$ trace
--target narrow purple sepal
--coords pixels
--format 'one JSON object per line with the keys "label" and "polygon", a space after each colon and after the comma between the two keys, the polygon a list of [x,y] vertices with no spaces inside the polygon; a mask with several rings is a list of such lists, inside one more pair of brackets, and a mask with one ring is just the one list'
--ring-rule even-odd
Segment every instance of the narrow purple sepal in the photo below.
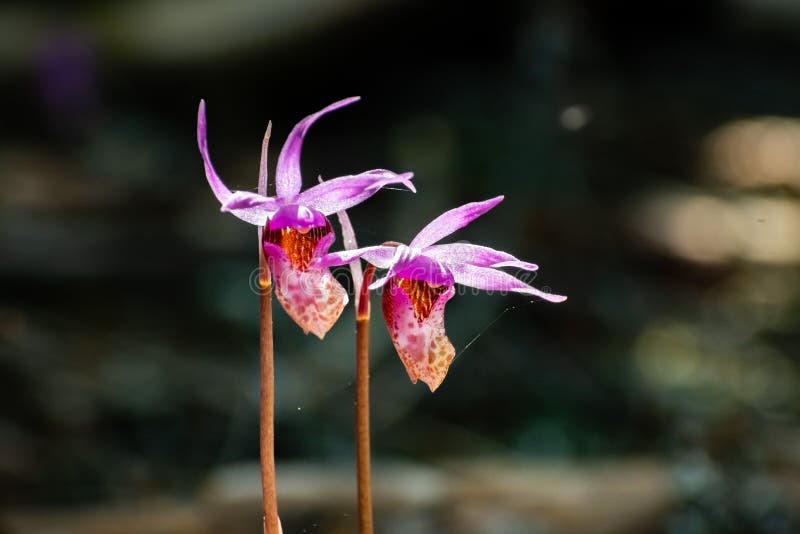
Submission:
{"label": "narrow purple sepal", "polygon": [[347,264],[357,259],[362,258],[379,268],[385,269],[391,266],[395,253],[396,247],[378,245],[326,254],[314,263],[319,266],[326,267],[337,266]]}
{"label": "narrow purple sepal", "polygon": [[489,265],[490,267],[497,268],[501,268],[505,267],[516,268],[525,270],[530,271],[538,271],[538,265],[520,260],[510,260],[496,263]]}
{"label": "narrow purple sepal", "polygon": [[198,110],[197,139],[204,165],[207,180],[215,196],[220,203],[222,211],[228,211],[240,219],[251,224],[263,226],[270,213],[276,205],[274,200],[247,192],[231,192],[225,185],[215,170],[211,162],[207,143],[205,101],[201,100]]}
{"label": "narrow purple sepal", "polygon": [[230,190],[226,187],[214,169],[209,156],[207,141],[207,126],[205,106],[205,101],[201,100],[198,108],[197,131],[197,138],[198,144],[204,164],[206,176],[209,184],[214,194],[221,204],[224,204],[232,194]]}
{"label": "narrow purple sepal", "polygon": [[327,215],[355,206],[375,194],[378,190],[387,185],[401,183],[413,192],[417,192],[411,181],[414,173],[397,174],[391,171],[383,169],[375,169],[356,175],[340,177],[325,181],[307,190],[300,193],[298,201],[304,204],[319,210]]}
{"label": "narrow purple sepal", "polygon": [[490,210],[504,199],[502,195],[485,201],[469,203],[445,212],[430,223],[419,232],[409,245],[411,248],[423,248],[432,245],[438,241],[465,226],[478,217]]}
{"label": "narrow purple sepal", "polygon": [[275,199],[263,196],[255,193],[244,191],[234,191],[221,206],[221,211],[234,211],[248,209],[257,209],[261,210],[267,215],[274,212],[279,208],[279,204]]}
{"label": "narrow purple sepal", "polygon": [[300,192],[302,184],[300,168],[300,155],[304,138],[311,125],[320,117],[330,112],[358,101],[361,97],[351,97],[334,103],[315,113],[304,118],[293,128],[281,150],[277,163],[276,172],[276,193],[278,198],[292,198]]}
{"label": "narrow purple sepal", "polygon": [[544,292],[530,286],[522,281],[507,273],[488,267],[481,267],[465,264],[453,264],[449,266],[454,276],[456,283],[467,286],[490,291],[507,291],[536,296],[548,301],[556,303],[565,301],[568,297]]}
{"label": "narrow purple sepal", "polygon": [[483,267],[514,267],[530,271],[537,271],[538,265],[520,260],[509,253],[483,246],[465,243],[450,243],[452,244],[434,245],[422,250],[425,255],[446,263],[463,263]]}

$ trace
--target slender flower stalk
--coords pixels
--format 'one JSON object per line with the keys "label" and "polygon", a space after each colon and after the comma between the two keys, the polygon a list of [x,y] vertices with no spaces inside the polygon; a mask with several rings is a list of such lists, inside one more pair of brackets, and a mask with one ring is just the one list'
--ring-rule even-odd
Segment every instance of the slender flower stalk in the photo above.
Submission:
{"label": "slender flower stalk", "polygon": [[[263,530],[264,534],[281,534],[282,530],[278,514],[274,451],[274,358],[272,304],[272,283],[269,269],[261,242],[264,228],[259,226],[257,231],[259,242],[259,262],[258,281],[260,304],[260,340],[259,344],[260,350],[259,440],[262,490]],[[262,155],[259,173],[258,193],[266,197],[268,172],[266,164],[271,127],[271,121],[267,128],[262,145]]]}
{"label": "slender flower stalk", "polygon": [[373,527],[371,483],[369,382],[369,334],[370,316],[369,287],[376,267],[369,263],[364,271],[364,276],[357,304],[356,327],[356,371],[355,375],[356,385],[356,453],[359,529],[359,534],[373,534]]}
{"label": "slender flower stalk", "polygon": [[[355,432],[358,519],[360,534],[373,534],[373,527],[371,480],[369,370],[369,340],[370,298],[369,287],[375,271],[375,266],[368,263],[366,269],[362,271],[360,260],[357,259],[349,264],[352,275],[355,299],[356,325],[355,415],[356,419]],[[343,210],[337,213],[341,227],[345,249],[350,250],[358,248],[354,230],[346,211]]]}
{"label": "slender flower stalk", "polygon": [[260,292],[260,401],[259,405],[260,413],[260,453],[264,530],[265,534],[277,534],[281,532],[277,509],[277,499],[274,450],[274,361],[273,338],[272,301],[272,284],[262,251],[260,262],[259,286]]}

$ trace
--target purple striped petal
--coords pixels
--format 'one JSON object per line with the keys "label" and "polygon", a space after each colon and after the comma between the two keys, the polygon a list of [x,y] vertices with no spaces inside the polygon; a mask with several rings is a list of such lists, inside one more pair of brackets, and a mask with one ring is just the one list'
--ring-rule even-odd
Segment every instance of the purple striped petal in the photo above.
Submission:
{"label": "purple striped petal", "polygon": [[548,301],[556,303],[565,301],[568,297],[548,293],[538,290],[509,274],[489,267],[481,267],[464,264],[450,265],[456,283],[462,285],[490,291],[507,291],[536,296]]}
{"label": "purple striped petal", "polygon": [[413,248],[423,248],[431,245],[435,243],[448,235],[465,226],[475,219],[491,209],[503,200],[503,195],[481,202],[473,202],[448,211],[438,217],[421,230],[412,241],[409,246]]}
{"label": "purple striped petal", "polygon": [[453,244],[434,245],[423,250],[424,255],[446,263],[463,263],[483,267],[514,267],[530,271],[537,271],[538,265],[520,260],[508,253],[487,247],[465,243],[451,243]]}
{"label": "purple striped petal", "polygon": [[257,208],[267,214],[278,210],[279,206],[278,202],[274,199],[250,192],[244,191],[234,191],[221,206],[221,211],[251,210]]}
{"label": "purple striped petal", "polygon": [[271,200],[263,196],[264,202],[260,204],[250,197],[251,193],[242,192],[232,193],[225,185],[214,169],[210,159],[207,142],[205,102],[201,100],[198,111],[197,137],[199,149],[204,163],[205,173],[212,191],[222,206],[222,211],[229,211],[237,217],[251,224],[262,226],[270,212]]}
{"label": "purple striped petal", "polygon": [[414,193],[416,190],[411,181],[413,173],[397,174],[391,171],[382,169],[375,169],[357,175],[341,177],[325,181],[301,193],[299,197],[299,202],[319,210],[327,215],[355,206],[375,194],[378,190],[387,185],[401,183]]}
{"label": "purple striped petal", "polygon": [[389,268],[395,255],[396,248],[391,246],[382,246],[371,246],[358,249],[348,250],[327,254],[315,262],[316,265],[326,267],[342,265],[350,263],[359,258],[363,258],[377,267],[383,269]]}
{"label": "purple striped petal", "polygon": [[209,184],[214,194],[221,204],[225,203],[232,193],[224,184],[214,169],[209,157],[207,141],[207,125],[205,107],[205,101],[201,100],[198,108],[197,131],[197,138],[198,144],[204,164],[206,176]]}
{"label": "purple striped petal", "polygon": [[276,192],[278,197],[293,197],[301,191],[302,179],[300,169],[300,155],[304,137],[312,124],[319,118],[327,113],[358,101],[361,97],[351,97],[334,103],[317,112],[302,119],[294,128],[289,135],[282,149],[277,162],[276,173]]}

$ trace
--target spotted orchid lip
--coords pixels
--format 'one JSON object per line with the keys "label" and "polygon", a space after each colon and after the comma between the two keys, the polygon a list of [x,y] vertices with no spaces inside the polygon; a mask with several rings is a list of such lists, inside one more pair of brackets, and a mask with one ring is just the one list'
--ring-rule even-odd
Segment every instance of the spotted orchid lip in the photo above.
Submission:
{"label": "spotted orchid lip", "polygon": [[[293,255],[283,254],[280,248],[273,245],[265,246],[265,251],[269,250],[267,257],[274,281],[275,295],[286,312],[302,329],[306,334],[311,333],[322,339],[339,318],[349,299],[346,291],[327,268],[319,268],[311,267],[299,268]],[[323,237],[318,247],[330,246],[330,240],[325,246]],[[296,229],[290,231],[297,233]]]}
{"label": "spotted orchid lip", "polygon": [[[322,339],[338,319],[348,301],[347,292],[331,273],[329,268],[312,265],[312,260],[325,254],[333,242],[335,237],[330,223],[326,217],[322,216],[320,224],[307,228],[284,226],[273,229],[269,221],[262,234],[262,246],[273,277],[276,297],[286,312],[307,334],[311,333]],[[289,210],[288,217],[296,210]]]}
{"label": "spotted orchid lip", "polygon": [[395,348],[412,382],[421,380],[427,384],[431,392],[435,391],[442,383],[455,356],[455,350],[445,332],[444,319],[445,306],[455,293],[453,285],[434,287],[423,281],[393,277],[382,295],[382,309],[386,325]]}

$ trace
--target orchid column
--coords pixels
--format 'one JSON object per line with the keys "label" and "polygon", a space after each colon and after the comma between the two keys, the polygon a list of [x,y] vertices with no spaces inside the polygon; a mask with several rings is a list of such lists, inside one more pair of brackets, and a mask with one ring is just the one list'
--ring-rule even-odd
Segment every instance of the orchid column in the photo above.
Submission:
{"label": "orchid column", "polygon": [[300,154],[304,137],[311,125],[324,114],[357,101],[357,96],[333,104],[299,122],[291,132],[279,155],[276,171],[276,197],[267,196],[267,149],[270,130],[269,126],[262,147],[258,193],[241,191],[231,192],[224,184],[213,168],[208,151],[206,132],[205,102],[201,101],[198,112],[197,138],[209,185],[221,205],[221,211],[228,212],[259,228],[260,300],[261,393],[260,398],[262,488],[263,492],[264,530],[267,534],[279,534],[280,526],[277,511],[274,459],[274,386],[271,299],[273,283],[277,299],[290,317],[307,333],[313,333],[321,339],[337,320],[348,300],[347,293],[326,267],[317,265],[317,260],[326,254],[335,239],[328,215],[347,209],[367,199],[385,185],[401,183],[413,191],[412,173],[399,174],[383,169],[375,169],[356,175],[335,178],[303,191],[300,169]]}

